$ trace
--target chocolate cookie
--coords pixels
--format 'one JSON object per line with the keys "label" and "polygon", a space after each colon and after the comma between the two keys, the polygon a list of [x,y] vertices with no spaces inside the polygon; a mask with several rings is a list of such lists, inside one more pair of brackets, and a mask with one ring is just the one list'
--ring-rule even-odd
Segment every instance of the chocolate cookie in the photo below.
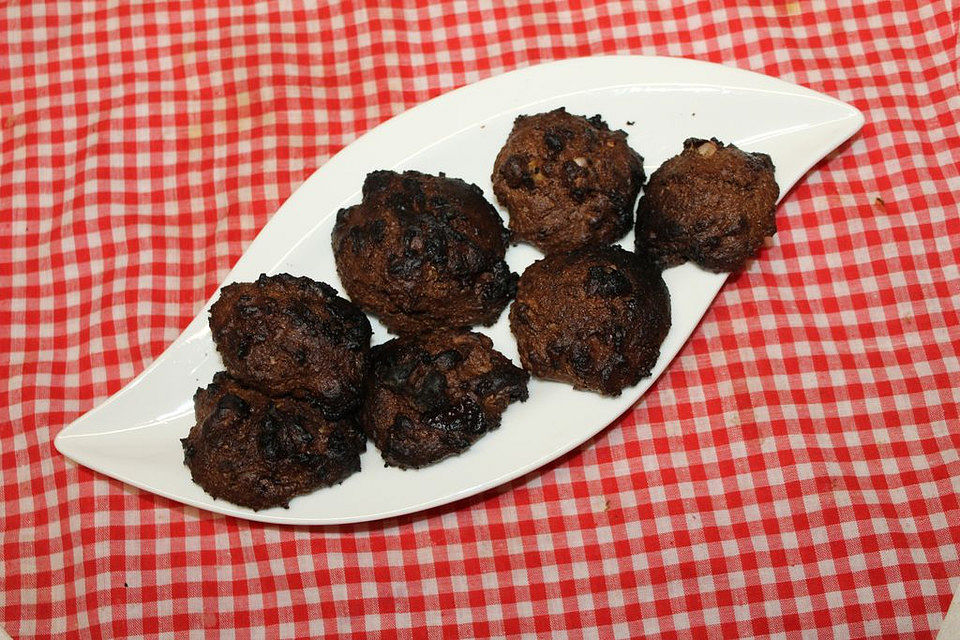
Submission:
{"label": "chocolate cookie", "polygon": [[462,452],[489,431],[499,426],[502,413],[511,402],[526,400],[529,375],[493,348],[492,341],[486,336],[472,332],[440,331],[412,337],[398,338],[374,348],[372,369],[361,419],[365,431],[377,446],[387,464],[403,468],[421,468]]}
{"label": "chocolate cookie", "polygon": [[562,108],[550,112],[516,118],[513,129],[495,161],[492,177],[495,196],[510,214],[509,225],[515,240],[525,241],[548,253],[589,245],[611,243],[624,235],[631,227],[635,200],[644,181],[643,158],[627,145],[625,131],[611,131],[599,115],[587,118],[570,114]]}
{"label": "chocolate cookie", "polygon": [[371,328],[366,316],[354,305],[338,295],[330,285],[303,277],[280,274],[273,276],[262,275],[256,282],[231,284],[223,288],[219,298],[210,308],[210,324],[213,337],[228,372],[242,382],[270,395],[286,395],[317,402],[332,419],[357,409],[368,364]]}
{"label": "chocolate cookie", "polygon": [[327,420],[322,412],[309,403],[291,398],[272,398],[242,385],[221,371],[209,386],[198,390],[194,396],[196,424],[182,441],[186,466],[190,469],[193,480],[212,496],[256,510],[287,505],[291,498],[337,484],[360,469],[359,455],[365,449],[366,440],[353,418],[336,421]]}
{"label": "chocolate cookie", "polygon": [[510,322],[524,368],[537,377],[569,383],[577,388],[614,396],[649,374],[658,359],[660,347],[671,325],[670,296],[658,268],[617,246],[585,247],[566,253],[552,254],[528,267],[520,278],[517,298],[511,309]]}
{"label": "chocolate cookie", "polygon": [[360,204],[340,211],[334,228],[332,242],[338,272],[346,292],[361,308],[378,316],[391,332],[402,334],[417,333],[439,328],[492,324],[515,293],[517,275],[510,271],[504,259],[508,236],[498,212],[484,198],[480,188],[457,179],[408,171],[401,174],[390,171],[376,171],[368,175],[363,186],[363,199]]}
{"label": "chocolate cookie", "polygon": [[637,253],[646,253],[664,269],[690,260],[714,272],[738,271],[758,252],[766,237],[776,233],[775,212],[779,189],[774,177],[775,169],[770,157],[761,153],[747,153],[732,145],[726,145],[715,138],[708,140],[690,138],[684,142],[683,152],[667,161],[653,173],[638,206],[635,242]]}

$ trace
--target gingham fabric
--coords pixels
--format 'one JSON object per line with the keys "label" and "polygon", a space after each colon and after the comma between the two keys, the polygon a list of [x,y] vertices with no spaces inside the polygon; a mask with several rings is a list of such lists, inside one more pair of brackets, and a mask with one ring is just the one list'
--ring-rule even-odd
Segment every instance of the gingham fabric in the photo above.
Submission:
{"label": "gingham fabric", "polygon": [[[635,7],[629,2],[491,6],[462,1],[432,5],[154,2],[22,2],[0,1],[0,461],[3,497],[0,503],[0,624],[14,637],[237,636],[460,637],[931,637],[960,581],[960,381],[960,256],[957,8],[941,1],[916,8],[888,1],[840,9],[831,2],[767,2]],[[206,513],[128,487],[64,460],[51,446],[58,430],[130,381],[178,335],[281,202],[318,166],[364,131],[403,110],[455,87],[532,63],[574,56],[629,53],[694,57],[775,75],[853,103],[867,115],[863,131],[813,169],[780,205],[776,241],[746,273],[730,280],[672,367],[631,412],[575,452],[502,488],[426,513],[356,526],[301,528],[269,526]]]}

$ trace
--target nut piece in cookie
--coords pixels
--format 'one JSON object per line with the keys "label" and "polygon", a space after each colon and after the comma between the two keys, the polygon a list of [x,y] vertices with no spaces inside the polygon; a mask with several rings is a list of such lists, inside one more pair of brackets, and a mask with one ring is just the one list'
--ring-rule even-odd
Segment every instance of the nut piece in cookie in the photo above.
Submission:
{"label": "nut piece in cookie", "polygon": [[352,300],[365,310],[379,317],[391,332],[402,334],[418,333],[440,328],[493,324],[515,293],[517,275],[511,272],[504,260],[508,234],[498,213],[485,199],[479,187],[457,179],[414,172],[376,171],[368,175],[363,186],[363,202],[338,213],[332,239],[333,250],[341,282]]}
{"label": "nut piece in cookie", "polygon": [[638,206],[635,243],[637,252],[647,254],[664,269],[691,260],[713,272],[739,271],[758,251],[766,238],[776,233],[775,212],[779,189],[774,177],[775,169],[769,156],[762,153],[749,153],[715,139],[707,140],[691,138],[685,141],[683,151],[667,161],[653,173]]}
{"label": "nut piece in cookie", "polygon": [[210,308],[210,324],[213,338],[229,373],[243,383],[271,395],[287,395],[316,402],[332,419],[357,409],[368,364],[371,328],[366,316],[352,303],[341,297],[329,285],[304,277],[280,274],[273,276],[262,275],[256,282],[236,283],[224,287],[219,298]]}
{"label": "nut piece in cookie", "polygon": [[644,180],[643,158],[626,143],[627,134],[621,130],[611,131],[599,115],[589,118],[570,114],[561,108],[550,112],[516,118],[513,129],[495,161],[492,177],[495,195],[510,214],[509,225],[514,239],[532,244],[547,253],[595,244],[608,244],[623,236],[631,227],[635,200]]}
{"label": "nut piece in cookie", "polygon": [[577,388],[614,396],[649,374],[658,359],[661,345],[671,325],[670,295],[659,271],[655,266],[616,246],[601,246],[550,255],[527,268],[520,278],[517,298],[511,308],[510,323],[524,368],[537,377],[569,383]]}
{"label": "nut piece in cookie", "polygon": [[360,469],[360,453],[365,450],[366,440],[353,418],[336,421],[327,420],[322,412],[307,402],[291,398],[272,398],[242,385],[221,371],[209,386],[198,390],[194,396],[196,424],[182,441],[185,465],[190,469],[193,480],[212,496],[256,510],[287,505],[291,498],[337,484]]}
{"label": "nut piece in cookie", "polygon": [[397,338],[374,348],[372,369],[361,419],[364,429],[379,449],[387,464],[403,468],[422,468],[464,451],[486,433],[499,426],[502,413],[511,402],[526,400],[529,375],[496,350],[488,337],[478,333],[445,330],[412,337]]}

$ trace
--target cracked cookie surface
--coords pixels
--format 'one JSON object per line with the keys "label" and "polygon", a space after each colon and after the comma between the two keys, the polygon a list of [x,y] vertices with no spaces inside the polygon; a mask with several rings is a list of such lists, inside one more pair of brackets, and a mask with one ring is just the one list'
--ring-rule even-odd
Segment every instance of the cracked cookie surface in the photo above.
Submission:
{"label": "cracked cookie surface", "polygon": [[691,260],[713,272],[730,272],[742,269],[747,261],[756,255],[766,238],[776,233],[775,212],[779,191],[771,158],[766,154],[745,152],[733,145],[726,145],[715,138],[708,140],[690,138],[685,141],[683,151],[667,161],[653,173],[638,205],[635,242],[636,251],[648,255],[664,269]]}
{"label": "cracked cookie surface", "polygon": [[210,325],[214,341],[228,372],[243,383],[273,396],[287,395],[316,403],[333,419],[357,409],[368,364],[371,330],[368,319],[354,304],[339,296],[331,286],[308,278],[280,274],[273,276],[263,275],[255,281],[226,285],[210,310]]}
{"label": "cracked cookie surface", "polygon": [[287,505],[292,498],[325,487],[337,484],[360,469],[360,454],[366,448],[366,439],[354,418],[329,421],[319,409],[307,402],[288,397],[273,398],[241,384],[224,372],[219,372],[208,387],[199,389],[194,396],[196,423],[182,443],[185,463],[190,470],[193,480],[212,496],[256,510]]}
{"label": "cracked cookie surface", "polygon": [[571,114],[561,108],[550,112],[516,118],[512,131],[496,159],[492,176],[495,195],[509,213],[509,224],[514,240],[527,242],[548,253],[594,244],[608,244],[623,236],[631,228],[635,200],[644,180],[643,158],[626,143],[626,132],[610,129],[599,115],[588,118]]}
{"label": "cracked cookie surface", "polygon": [[378,448],[387,464],[404,468],[421,468],[460,453],[470,447],[486,433],[500,426],[501,415],[511,402],[526,400],[529,375],[496,350],[488,336],[473,332],[440,331],[416,336],[397,338],[374,348],[372,369],[361,419],[365,431]]}
{"label": "cracked cookie surface", "polygon": [[617,246],[584,247],[567,253],[552,254],[528,267],[520,278],[517,298],[511,308],[510,323],[524,368],[537,377],[571,384],[574,388],[595,391],[605,395],[616,396],[649,374],[659,356],[661,344],[671,325],[670,295],[658,268]]}
{"label": "cracked cookie surface", "polygon": [[374,171],[364,181],[362,203],[338,212],[332,240],[338,274],[350,298],[365,310],[379,317],[391,332],[403,335],[443,328],[493,324],[515,293],[517,275],[512,273],[504,260],[508,234],[499,215],[478,187],[458,179],[415,172]]}

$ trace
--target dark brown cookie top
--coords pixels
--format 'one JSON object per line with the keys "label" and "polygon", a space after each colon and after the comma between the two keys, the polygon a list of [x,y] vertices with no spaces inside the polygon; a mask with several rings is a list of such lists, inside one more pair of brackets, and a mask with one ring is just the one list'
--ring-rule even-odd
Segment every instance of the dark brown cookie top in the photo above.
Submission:
{"label": "dark brown cookie top", "polygon": [[636,232],[636,251],[647,254],[664,269],[691,260],[712,272],[739,271],[750,258],[756,255],[766,237],[776,233],[775,212],[779,189],[775,179],[775,168],[769,156],[762,153],[747,153],[732,145],[726,145],[715,138],[708,140],[690,138],[684,142],[683,152],[667,161],[653,173],[638,206]]}
{"label": "dark brown cookie top", "polygon": [[336,421],[327,420],[321,411],[306,402],[287,397],[272,398],[242,385],[224,372],[219,372],[209,386],[198,390],[194,396],[196,424],[182,441],[186,466],[190,469],[193,480],[211,496],[256,510],[287,505],[293,497],[342,482],[347,477],[360,469],[359,455],[365,448],[366,440],[353,418]]}
{"label": "dark brown cookie top", "polygon": [[615,246],[584,248],[564,253],[552,254],[528,267],[520,278],[517,297],[510,311],[511,329],[516,339],[523,366],[535,376],[568,383],[577,388],[614,396],[649,374],[658,359],[661,344],[671,325],[670,299],[669,292],[657,268],[634,254]]}
{"label": "dark brown cookie top", "polygon": [[515,292],[517,274],[511,273],[504,259],[508,234],[498,213],[485,199],[479,187],[444,175],[434,176],[416,172],[375,171],[366,177],[361,204],[339,211],[333,233],[332,242],[339,275],[346,291],[361,308],[378,316],[392,332],[401,334],[416,333],[447,327],[467,327],[477,324],[492,325]]}
{"label": "dark brown cookie top", "polygon": [[224,287],[219,298],[210,308],[210,324],[213,337],[228,372],[242,382],[271,395],[287,395],[316,402],[333,418],[357,408],[368,363],[371,328],[366,316],[352,303],[341,297],[329,285],[304,277],[281,274],[273,276],[261,275],[256,282],[236,283]]}
{"label": "dark brown cookie top", "polygon": [[489,431],[499,426],[502,413],[511,402],[526,400],[529,375],[496,350],[488,337],[478,333],[445,330],[412,337],[398,338],[374,348],[372,369],[361,419],[364,429],[380,450],[387,464],[404,468],[420,468],[460,453]]}
{"label": "dark brown cookie top", "polygon": [[550,112],[516,118],[513,129],[495,161],[492,177],[496,198],[510,213],[509,225],[515,240],[525,241],[548,253],[594,244],[607,244],[623,236],[631,226],[635,199],[644,181],[643,158],[626,143],[627,134],[621,130],[611,131],[599,115],[588,118],[571,114],[561,108]]}

